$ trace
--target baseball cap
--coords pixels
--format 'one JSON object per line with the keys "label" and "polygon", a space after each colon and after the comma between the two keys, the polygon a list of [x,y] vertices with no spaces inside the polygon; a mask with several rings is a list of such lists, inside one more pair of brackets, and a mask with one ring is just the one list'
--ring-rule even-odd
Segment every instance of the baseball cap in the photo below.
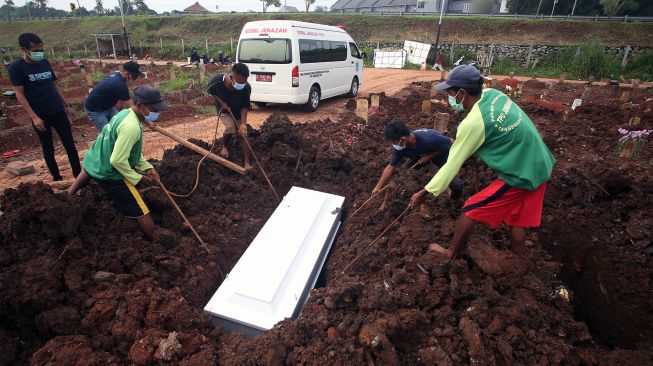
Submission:
{"label": "baseball cap", "polygon": [[156,112],[168,110],[170,106],[162,101],[160,92],[156,89],[149,85],[142,85],[135,88],[133,92],[134,96],[134,102],[144,104],[147,108],[152,109]]}
{"label": "baseball cap", "polygon": [[142,72],[140,72],[140,66],[137,62],[133,61],[129,61],[123,64],[123,69],[131,74],[136,75],[140,77],[144,77],[146,75]]}
{"label": "baseball cap", "polygon": [[470,89],[478,87],[479,80],[481,77],[480,71],[475,67],[471,65],[460,65],[451,70],[450,74],[444,82],[440,83],[435,86],[435,90],[446,90],[453,87],[459,88]]}

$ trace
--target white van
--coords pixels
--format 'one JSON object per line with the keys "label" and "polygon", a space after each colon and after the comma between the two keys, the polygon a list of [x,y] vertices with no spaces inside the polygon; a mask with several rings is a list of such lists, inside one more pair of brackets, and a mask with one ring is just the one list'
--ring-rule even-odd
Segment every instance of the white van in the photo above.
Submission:
{"label": "white van", "polygon": [[274,20],[248,22],[242,30],[238,45],[236,61],[248,64],[250,71],[249,82],[252,88],[251,101],[260,106],[270,103],[289,103],[307,106],[312,112],[317,109],[321,100],[346,93],[350,97],[355,97],[363,81],[363,59],[366,55],[360,53],[353,39],[342,29],[337,27],[297,21]]}

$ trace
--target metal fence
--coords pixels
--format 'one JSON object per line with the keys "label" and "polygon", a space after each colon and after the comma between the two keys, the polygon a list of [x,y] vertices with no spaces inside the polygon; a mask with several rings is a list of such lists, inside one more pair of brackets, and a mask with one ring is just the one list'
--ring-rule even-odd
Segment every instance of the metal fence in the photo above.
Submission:
{"label": "metal fence", "polygon": [[[606,16],[562,15],[551,15],[515,14],[499,13],[501,14],[459,13],[450,13],[443,15],[446,17],[490,17],[505,18],[526,19],[559,20],[601,21],[628,22],[653,22],[653,17],[632,16],[628,15],[621,16],[617,16],[610,18]],[[329,13],[310,13],[313,14],[329,14],[350,15],[354,16],[359,15],[394,16],[439,16],[440,12],[391,12],[382,10],[376,11],[333,11]],[[200,14],[172,14],[140,15],[150,17],[181,16],[191,16],[202,17],[214,15],[242,14],[247,15],[280,14],[288,15],[295,14],[306,14],[304,13],[292,13],[270,12],[265,13],[259,12],[248,12],[246,13],[222,13]],[[12,21],[17,21],[47,19],[80,19],[93,16],[77,17],[68,16],[64,17],[45,17],[41,18],[37,17],[27,18],[12,18]],[[108,16],[104,15],[101,17],[119,17],[118,15],[114,16]],[[1,21],[7,21],[7,18],[2,18]]]}

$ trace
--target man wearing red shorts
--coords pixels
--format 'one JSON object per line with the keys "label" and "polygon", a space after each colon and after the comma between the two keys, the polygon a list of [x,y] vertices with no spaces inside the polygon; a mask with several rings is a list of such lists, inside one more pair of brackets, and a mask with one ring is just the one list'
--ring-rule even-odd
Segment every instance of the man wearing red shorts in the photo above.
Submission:
{"label": "man wearing red shorts", "polygon": [[457,222],[453,240],[448,249],[434,243],[428,247],[453,259],[457,256],[471,233],[476,220],[496,229],[503,221],[511,228],[511,250],[521,256],[525,251],[526,228],[540,226],[544,193],[555,161],[532,122],[520,107],[504,94],[497,90],[483,87],[483,80],[478,69],[470,65],[462,65],[453,69],[446,81],[436,85],[436,89],[447,91],[450,106],[457,111],[470,111],[458,127],[457,135],[446,163],[423,189],[412,196],[410,206],[420,205],[428,192],[436,196],[444,191],[458,172],[465,160],[475,153],[491,168],[499,172],[499,178],[483,190],[470,198],[463,207],[463,214]]}

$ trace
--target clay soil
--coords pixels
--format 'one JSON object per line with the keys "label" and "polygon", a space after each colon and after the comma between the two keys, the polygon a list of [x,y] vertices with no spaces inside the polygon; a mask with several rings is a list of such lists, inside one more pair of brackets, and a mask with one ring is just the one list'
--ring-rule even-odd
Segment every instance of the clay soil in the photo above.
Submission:
{"label": "clay soil", "polygon": [[[342,269],[406,208],[410,196],[432,176],[434,167],[400,172],[382,211],[379,198],[351,218],[351,213],[368,197],[390,154],[382,129],[395,117],[413,127],[433,127],[433,112],[450,112],[440,95],[431,112],[421,112],[422,100],[429,98],[429,83],[415,83],[394,97],[382,97],[367,126],[346,108],[335,122],[329,119],[305,124],[292,124],[284,113],[274,113],[258,131],[251,130],[251,143],[279,193],[284,194],[294,185],[346,196],[343,226],[324,270],[320,287],[313,290],[298,319],[287,319],[262,336],[250,339],[215,328],[202,308],[222,282],[220,272],[227,274],[278,205],[258,170],[242,177],[210,162],[202,168],[199,188],[190,198],[177,201],[211,249],[210,255],[200,247],[160,190],[140,187],[158,226],[153,242],[144,240],[130,220],[121,218],[105,193],[93,183],[70,201],[41,182],[5,190],[0,202],[0,364],[65,365],[157,364],[174,365],[364,365],[642,365],[653,364],[651,207],[653,150],[649,141],[635,162],[613,155],[619,136],[617,129],[653,129],[653,113],[645,91],[632,93],[633,104],[624,110],[609,92],[594,86],[591,100],[571,114],[516,98],[536,124],[557,161],[546,195],[542,228],[529,232],[526,257],[511,256],[506,228],[491,230],[478,226],[461,258],[449,262],[426,250],[430,242],[450,243],[461,204],[446,197],[429,198],[423,207],[411,211],[345,273]],[[179,146],[154,163],[167,187],[182,194],[192,188],[199,155]],[[465,197],[490,183],[496,175],[473,158],[464,165]],[[462,116],[452,114],[451,137]],[[569,301],[558,294],[562,285],[569,291]],[[566,97],[549,101],[562,105],[572,102]],[[639,125],[628,125],[634,115],[640,117]],[[239,148],[233,148],[234,160],[240,162]],[[207,148],[207,142],[193,141]]]}

